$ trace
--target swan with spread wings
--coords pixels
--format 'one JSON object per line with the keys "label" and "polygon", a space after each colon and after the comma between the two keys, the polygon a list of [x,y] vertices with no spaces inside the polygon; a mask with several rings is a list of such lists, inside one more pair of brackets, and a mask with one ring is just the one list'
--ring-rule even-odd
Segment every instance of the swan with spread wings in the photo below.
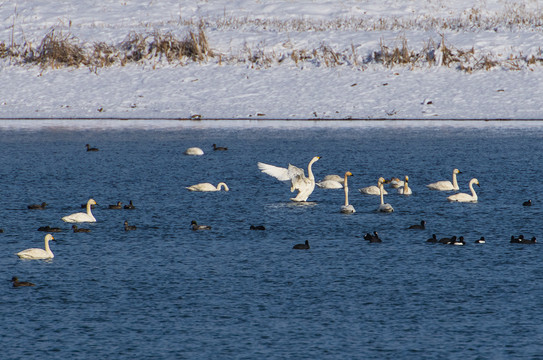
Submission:
{"label": "swan with spread wings", "polygon": [[289,199],[296,202],[302,202],[306,201],[313,191],[315,187],[315,178],[312,169],[312,165],[322,157],[318,156],[314,156],[308,165],[308,176],[306,177],[303,169],[297,167],[290,164],[289,163],[288,168],[284,168],[259,162],[257,165],[261,171],[281,181],[291,181],[291,192],[298,191],[298,193],[296,197]]}

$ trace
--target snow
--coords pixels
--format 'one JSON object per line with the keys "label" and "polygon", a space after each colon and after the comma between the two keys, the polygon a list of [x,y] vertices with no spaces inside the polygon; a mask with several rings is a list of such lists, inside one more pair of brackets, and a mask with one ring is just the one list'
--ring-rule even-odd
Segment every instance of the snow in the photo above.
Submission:
{"label": "snow", "polygon": [[[543,12],[539,1],[474,1],[416,0],[406,1],[384,0],[305,1],[287,0],[262,1],[258,0],[116,1],[57,1],[53,4],[44,0],[0,1],[0,43],[37,44],[52,30],[71,35],[86,48],[99,41],[118,46],[130,34],[170,33],[182,39],[201,22],[215,56],[201,62],[189,60],[171,63],[157,57],[137,63],[92,69],[85,67],[42,68],[37,65],[18,63],[7,57],[0,60],[0,118],[55,119],[155,119],[157,126],[180,126],[171,119],[242,119],[255,120],[406,119],[438,120],[459,119],[543,119],[543,55],[540,47],[543,42]],[[438,45],[443,37],[448,48],[474,51],[474,59],[466,63],[472,67],[485,57],[499,64],[489,69],[461,70],[458,65],[443,66],[422,62],[415,64],[387,66],[368,60],[384,44],[390,48],[402,46],[404,40],[410,49],[420,51],[430,43]],[[292,54],[318,51],[320,56],[304,61],[294,61]],[[331,49],[341,57],[338,63],[326,64],[325,49]],[[531,55],[538,61],[530,64],[525,61]],[[16,126],[11,121],[2,127]],[[208,127],[218,122],[204,122]]]}

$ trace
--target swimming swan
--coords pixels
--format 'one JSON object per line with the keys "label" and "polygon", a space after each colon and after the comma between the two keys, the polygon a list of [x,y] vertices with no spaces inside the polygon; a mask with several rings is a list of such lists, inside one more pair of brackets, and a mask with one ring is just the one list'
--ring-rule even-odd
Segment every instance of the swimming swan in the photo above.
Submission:
{"label": "swimming swan", "polygon": [[471,191],[471,195],[470,195],[466,193],[459,193],[449,196],[447,199],[452,202],[476,202],[478,201],[478,197],[473,188],[474,183],[475,184],[479,186],[480,186],[478,181],[476,178],[472,178],[469,183],[469,187]]}
{"label": "swimming swan", "polygon": [[308,165],[308,177],[305,177],[304,170],[290,164],[289,163],[288,169],[275,166],[259,162],[257,164],[258,168],[264,173],[276,178],[281,181],[291,181],[291,193],[298,189],[298,195],[294,198],[290,198],[291,201],[302,202],[306,201],[313,191],[315,187],[315,179],[312,170],[312,164],[319,160],[321,156],[314,156]]}
{"label": "swimming swan", "polygon": [[21,251],[17,253],[18,257],[22,259],[28,259],[32,260],[41,259],[51,259],[55,256],[50,249],[49,245],[49,241],[55,239],[51,234],[47,234],[44,239],[45,243],[45,250],[40,248],[32,248]]}
{"label": "swimming swan", "polygon": [[223,182],[219,182],[217,186],[215,186],[210,183],[202,183],[196,184],[185,188],[191,191],[209,192],[216,191],[220,191],[223,186],[225,191],[229,191],[229,189],[227,185]]}
{"label": "swimming swan", "polygon": [[461,173],[462,172],[457,169],[453,169],[452,179],[452,183],[449,181],[440,181],[433,183],[427,185],[428,188],[432,190],[446,191],[455,190],[459,190],[459,188],[456,175]]}
{"label": "swimming swan", "polygon": [[343,188],[343,185],[344,179],[338,175],[332,174],[334,175],[328,175],[324,177],[324,179],[316,183],[316,184],[319,188],[328,189],[338,189]]}
{"label": "swimming swan", "polygon": [[[361,194],[374,195],[381,195],[381,190],[379,186],[379,183],[383,182],[384,184],[385,180],[382,176],[378,181],[378,185],[376,186],[374,185],[359,189],[359,192],[363,193]],[[384,195],[388,195],[388,192],[384,189],[383,188],[383,193]]]}
{"label": "swimming swan", "polygon": [[382,212],[393,212],[394,210],[394,208],[389,204],[385,204],[385,202],[383,196],[384,189],[383,188],[384,185],[383,184],[385,179],[381,178],[379,178],[379,188],[381,191],[381,203],[377,209],[377,211]]}
{"label": "swimming swan", "polygon": [[[393,207],[389,204],[388,203],[384,203],[384,199],[383,195],[384,191],[384,186],[383,184],[384,180],[385,179],[381,178],[379,180],[379,187],[381,191],[380,194],[380,204],[377,210],[380,212],[384,212],[389,213],[394,211]],[[380,180],[383,179],[383,181]]]}
{"label": "swimming swan", "polygon": [[410,189],[408,185],[408,180],[409,180],[408,176],[405,176],[405,181],[403,182],[403,186],[399,187],[398,190],[398,194],[405,195],[411,195],[412,193],[411,187]]}
{"label": "swimming swan", "polygon": [[341,213],[345,213],[348,214],[356,212],[354,206],[349,204],[348,197],[348,176],[352,176],[353,174],[349,171],[347,171],[344,176],[344,182],[343,186],[345,195],[345,201],[344,205],[341,206]]}
{"label": "swimming swan", "polygon": [[92,214],[91,210],[91,206],[93,205],[97,205],[97,204],[94,199],[89,199],[87,203],[86,209],[86,213],[81,213],[83,212],[75,213],[61,218],[65,222],[73,223],[80,222],[96,222],[96,220]]}
{"label": "swimming swan", "polygon": [[204,154],[203,150],[197,147],[190,147],[183,153],[186,155],[194,155],[198,156],[200,155],[204,155]]}

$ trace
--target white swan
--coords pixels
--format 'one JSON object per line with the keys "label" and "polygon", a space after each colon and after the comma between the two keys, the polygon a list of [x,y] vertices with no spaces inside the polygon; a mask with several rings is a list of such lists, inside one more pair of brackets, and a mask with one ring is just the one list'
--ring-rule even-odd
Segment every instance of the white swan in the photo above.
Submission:
{"label": "white swan", "polygon": [[22,259],[29,259],[33,260],[40,259],[52,259],[54,256],[53,252],[50,250],[49,243],[50,240],[54,240],[54,238],[51,234],[47,234],[44,239],[45,243],[45,249],[37,248],[31,248],[21,251],[17,253],[18,257]]}
{"label": "white swan", "polygon": [[475,184],[479,186],[480,186],[478,181],[476,178],[472,178],[469,183],[469,187],[471,191],[471,195],[470,195],[466,193],[459,193],[452,195],[446,198],[450,201],[461,202],[476,202],[478,201],[478,197],[473,188],[474,183]]}
{"label": "white swan", "polygon": [[[378,185],[376,186],[374,185],[366,187],[359,189],[359,190],[362,194],[373,195],[379,195],[381,194],[381,190],[379,184],[379,183],[383,183],[386,181],[385,180],[382,176],[378,181]],[[383,194],[388,196],[388,192],[384,189],[383,188]]]}
{"label": "white swan", "polygon": [[189,147],[184,153],[184,154],[189,155],[204,155],[204,154],[203,150],[197,147]]}
{"label": "white swan", "polygon": [[389,185],[393,188],[397,189],[403,186],[404,185],[404,181],[401,181],[399,178],[395,177],[390,180]]}
{"label": "white swan", "polygon": [[96,222],[95,218],[92,214],[91,209],[92,205],[97,205],[97,204],[94,199],[89,199],[86,206],[86,213],[81,213],[83,212],[76,213],[62,217],[62,221],[72,223],[85,222]]}
{"label": "white swan", "polygon": [[446,191],[455,190],[459,190],[459,188],[456,175],[462,173],[458,169],[454,169],[453,171],[452,178],[452,182],[448,181],[440,181],[433,183],[427,185],[428,188],[432,190]]}
{"label": "white swan", "polygon": [[308,177],[305,177],[304,170],[290,164],[289,163],[288,169],[275,166],[259,162],[257,165],[260,170],[265,173],[282,181],[291,181],[291,193],[298,189],[298,195],[294,198],[290,198],[290,200],[298,202],[306,201],[313,191],[315,187],[315,179],[312,170],[312,164],[321,158],[320,156],[314,156],[308,165]]}
{"label": "white swan", "polygon": [[[389,204],[388,203],[384,203],[384,196],[383,198],[384,192],[384,186],[383,184],[384,180],[385,179],[381,178],[379,180],[379,187],[381,191],[380,196],[380,204],[377,210],[380,212],[388,212],[386,213],[392,212],[394,211],[393,207]],[[380,180],[382,179],[383,181]]]}
{"label": "white swan", "polygon": [[219,182],[216,187],[210,183],[202,183],[196,184],[185,188],[191,191],[207,192],[220,191],[224,186],[224,191],[229,191],[229,189],[227,185],[223,182]]}
{"label": "white swan", "polygon": [[350,214],[355,212],[355,210],[354,206],[349,204],[348,197],[348,176],[352,176],[353,174],[349,171],[347,171],[344,176],[344,183],[343,185],[345,197],[345,201],[344,205],[341,206],[341,212],[344,213]]}
{"label": "white swan", "polygon": [[408,183],[409,179],[408,176],[405,176],[405,180],[403,182],[403,186],[398,188],[398,194],[405,195],[411,195],[412,193],[412,191],[410,187],[409,189]]}
{"label": "white swan", "polygon": [[316,184],[319,188],[330,189],[338,189],[343,188],[343,185],[344,179],[338,175],[332,174],[334,175],[329,175],[325,176],[322,180],[316,183]]}

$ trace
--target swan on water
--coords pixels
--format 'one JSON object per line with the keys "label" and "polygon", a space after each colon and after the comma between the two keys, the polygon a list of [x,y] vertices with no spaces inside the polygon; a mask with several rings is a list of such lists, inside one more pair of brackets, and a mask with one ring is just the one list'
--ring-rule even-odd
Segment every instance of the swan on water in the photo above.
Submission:
{"label": "swan on water", "polygon": [[[381,176],[378,181],[378,185],[376,186],[374,185],[366,187],[359,189],[359,190],[362,194],[373,195],[381,195],[381,190],[379,184],[385,182],[385,179]],[[383,193],[384,195],[388,195],[388,193],[383,187]]]}
{"label": "swan on water", "polygon": [[393,188],[397,189],[403,186],[404,186],[404,181],[401,181],[399,178],[395,177],[389,181],[389,185]]}
{"label": "swan on water", "polygon": [[[388,203],[384,203],[384,196],[383,198],[384,192],[384,184],[383,186],[384,179],[382,178],[379,179],[380,197],[380,204],[377,210],[380,212],[384,212],[389,213],[394,211],[393,207],[389,204]],[[380,180],[383,179],[383,181]]]}
{"label": "swan on water", "polygon": [[471,195],[470,195],[466,193],[458,193],[447,197],[448,200],[452,202],[476,202],[478,201],[478,197],[473,188],[474,183],[475,184],[480,187],[478,180],[474,178],[470,180],[469,184],[469,188],[471,191]]}
{"label": "swan on water", "polygon": [[229,189],[227,185],[223,182],[219,182],[217,186],[212,185],[214,184],[208,183],[199,183],[185,188],[189,190],[192,191],[206,192],[219,191],[224,187],[224,191],[229,191]]}
{"label": "swan on water", "polygon": [[51,234],[47,234],[44,239],[45,243],[45,249],[37,248],[32,248],[21,251],[17,253],[18,257],[22,259],[28,259],[32,260],[39,259],[51,259],[55,256],[50,249],[49,245],[49,241],[55,240]]}
{"label": "swan on water", "polygon": [[289,163],[288,169],[275,166],[259,162],[257,165],[261,171],[281,181],[291,181],[291,193],[298,189],[298,195],[294,198],[290,198],[291,201],[302,202],[306,201],[313,191],[315,187],[315,179],[312,170],[312,165],[322,157],[316,156],[311,159],[308,165],[308,176],[306,177],[304,173],[304,170],[290,164]]}
{"label": "swan on water", "polygon": [[428,188],[432,190],[446,191],[455,190],[459,190],[459,188],[456,175],[462,173],[458,169],[454,169],[452,175],[452,182],[450,181],[440,181],[433,183],[427,185]]}
{"label": "swan on water", "polygon": [[62,217],[62,221],[72,223],[81,222],[96,222],[96,218],[92,215],[91,208],[92,205],[97,205],[97,204],[94,199],[89,199],[86,206],[86,213],[81,213],[83,212],[76,213]]}
{"label": "swan on water", "polygon": [[355,210],[354,206],[349,204],[348,195],[348,176],[353,176],[353,174],[349,171],[347,171],[344,176],[344,183],[343,185],[345,197],[345,201],[344,205],[341,206],[341,212],[344,213],[350,214],[355,212]]}
{"label": "swan on water", "polygon": [[329,189],[338,189],[343,188],[343,185],[344,179],[338,175],[332,174],[333,175],[327,175],[320,181],[315,184],[320,188]]}
{"label": "swan on water", "polygon": [[184,154],[189,155],[194,155],[198,156],[200,155],[204,155],[204,154],[203,150],[197,147],[191,147],[187,149],[186,149],[184,153]]}
{"label": "swan on water", "polygon": [[403,186],[399,187],[398,190],[398,194],[405,195],[411,195],[412,193],[412,191],[410,187],[409,189],[408,183],[409,179],[408,176],[405,176],[405,181],[403,181]]}

